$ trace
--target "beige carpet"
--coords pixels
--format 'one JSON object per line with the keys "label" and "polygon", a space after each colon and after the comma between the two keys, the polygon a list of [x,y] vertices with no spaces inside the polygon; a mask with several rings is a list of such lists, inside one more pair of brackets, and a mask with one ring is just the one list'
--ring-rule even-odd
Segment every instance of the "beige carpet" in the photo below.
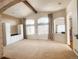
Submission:
{"label": "beige carpet", "polygon": [[15,42],[17,43],[8,46],[4,48],[4,54],[5,56],[10,58],[13,59],[77,59],[77,57],[70,48],[70,47],[65,44],[58,43],[53,41],[49,41],[35,40],[22,40],[24,41]]}

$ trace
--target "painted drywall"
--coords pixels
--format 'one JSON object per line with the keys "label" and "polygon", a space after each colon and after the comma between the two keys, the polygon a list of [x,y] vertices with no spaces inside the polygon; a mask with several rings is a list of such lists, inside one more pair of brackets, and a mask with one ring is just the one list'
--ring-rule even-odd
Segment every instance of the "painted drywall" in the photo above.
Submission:
{"label": "painted drywall", "polygon": [[[66,13],[65,9],[55,12],[52,12],[53,16],[53,17],[52,21],[54,19],[55,21],[58,17],[59,18],[63,17],[64,19],[65,20],[66,14]],[[40,12],[36,14],[32,14],[27,17],[27,19],[32,19],[37,20],[41,17],[47,17],[49,16],[47,15],[51,13],[45,13]],[[67,42],[66,37],[66,35],[58,34],[54,33],[55,35],[55,41],[66,43]],[[42,39],[47,40],[48,39],[48,35],[39,35],[35,34],[37,35],[27,35],[27,38],[30,39]],[[62,24],[64,23],[61,21],[59,24],[61,23]],[[58,38],[59,39],[56,38],[57,36]],[[55,30],[55,29],[54,28],[54,30]],[[65,22],[65,21],[64,21],[64,22]]]}
{"label": "painted drywall", "polygon": [[10,27],[11,29],[11,24],[9,23],[4,23],[3,25],[4,31],[5,36],[4,34],[4,36],[6,41],[6,45],[12,44],[23,39],[23,25],[21,24],[22,25],[18,25],[18,30],[17,28],[18,32],[18,35],[11,36],[11,31]]}
{"label": "painted drywall", "polygon": [[20,25],[20,20],[17,18],[11,17],[7,15],[0,15],[0,23],[11,23],[11,27],[12,25],[11,30],[12,33],[16,33],[16,28],[19,23]]}
{"label": "painted drywall", "polygon": [[[78,22],[77,17],[77,0],[71,0],[71,1],[67,8],[67,18],[68,18],[68,16],[69,14],[72,18],[72,25],[73,37],[73,50],[77,50],[78,52],[78,39],[76,39],[75,35],[79,34],[78,33],[78,32],[77,23],[78,25],[77,20]],[[67,20],[68,20],[68,19],[67,19]]]}
{"label": "painted drywall", "polygon": [[[12,23],[10,24],[15,25],[19,24],[19,20],[16,18],[5,15],[0,15],[0,57],[1,59],[3,52],[3,48],[2,50],[3,46],[3,34],[2,27],[2,23],[7,23],[5,22],[10,23]],[[14,29],[14,31],[15,31],[15,30]]]}
{"label": "painted drywall", "polygon": [[66,44],[66,35],[65,37],[66,34],[55,33],[54,36],[55,41]]}
{"label": "painted drywall", "polygon": [[75,35],[79,34],[78,33],[78,32],[77,23],[78,25],[77,20],[78,22],[77,16],[77,0],[72,0],[73,4],[72,3],[73,9],[72,8],[73,12],[72,15],[73,13],[72,18],[73,22],[72,20],[73,26],[73,48],[77,50],[78,52],[78,39],[76,39]]}
{"label": "painted drywall", "polygon": [[65,25],[65,18],[64,17],[61,17],[54,19],[54,40],[62,43],[67,43],[66,36],[66,34],[58,33],[56,33],[57,28],[56,27],[56,26],[61,25]]}
{"label": "painted drywall", "polygon": [[3,55],[3,37],[2,34],[3,36],[2,24],[0,24],[0,59]]}
{"label": "painted drywall", "polygon": [[54,20],[54,33],[56,33],[56,26],[59,25],[65,25],[65,18],[64,17],[60,17],[55,19]]}
{"label": "painted drywall", "polygon": [[35,35],[28,35],[27,38],[29,39],[40,40],[48,40],[48,35],[44,34],[46,35],[41,34],[43,35],[37,35],[39,34]]}
{"label": "painted drywall", "polygon": [[69,20],[71,16],[71,13],[67,13],[67,21],[66,19],[67,24],[66,22],[67,28],[67,44],[70,45],[70,20]]}
{"label": "painted drywall", "polygon": [[[66,34],[65,32],[65,34],[57,33],[56,32],[56,25],[66,25],[66,21],[65,23],[66,17],[66,10],[64,9],[53,13],[54,25],[54,40],[62,43],[67,43]],[[65,26],[65,28],[66,28],[66,27]],[[65,31],[66,33],[66,30]]]}
{"label": "painted drywall", "polygon": [[[48,13],[42,13],[40,12],[36,14],[32,14],[27,17],[26,22],[27,20],[28,19],[34,19],[35,21],[35,22],[41,17],[48,17]],[[48,40],[48,34],[46,35],[47,34],[41,35],[35,34],[33,35],[27,35],[27,38],[30,39],[36,39],[40,40],[40,39],[44,40]],[[37,25],[37,23],[34,24]],[[37,27],[36,28],[37,30]]]}
{"label": "painted drywall", "polygon": [[60,17],[64,17],[65,19],[66,15],[66,9],[62,9],[64,10],[60,10],[56,12],[53,12],[53,19],[59,18]]}

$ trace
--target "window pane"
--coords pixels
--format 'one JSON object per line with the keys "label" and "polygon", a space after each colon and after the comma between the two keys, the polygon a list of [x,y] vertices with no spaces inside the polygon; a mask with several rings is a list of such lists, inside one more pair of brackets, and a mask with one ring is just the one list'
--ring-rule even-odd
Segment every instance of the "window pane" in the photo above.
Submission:
{"label": "window pane", "polygon": [[57,31],[58,33],[65,32],[65,25],[58,25],[57,27]]}
{"label": "window pane", "polygon": [[48,34],[48,25],[38,25],[38,32],[39,36],[41,34]]}
{"label": "window pane", "polygon": [[26,20],[26,25],[33,24],[34,24],[34,20],[28,19],[30,20]]}
{"label": "window pane", "polygon": [[31,35],[35,34],[35,30],[34,26],[28,26],[26,27],[27,31],[26,30],[27,35]]}
{"label": "window pane", "polygon": [[41,23],[48,23],[48,17],[43,17],[39,19],[38,20],[38,24]]}

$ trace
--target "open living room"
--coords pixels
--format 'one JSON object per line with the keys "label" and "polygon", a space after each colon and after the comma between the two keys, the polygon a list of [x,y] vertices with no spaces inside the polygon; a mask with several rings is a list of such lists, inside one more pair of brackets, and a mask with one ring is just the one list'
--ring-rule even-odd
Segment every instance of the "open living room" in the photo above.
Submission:
{"label": "open living room", "polygon": [[0,0],[0,59],[78,59],[78,15],[78,8],[77,3],[78,5],[78,0]]}

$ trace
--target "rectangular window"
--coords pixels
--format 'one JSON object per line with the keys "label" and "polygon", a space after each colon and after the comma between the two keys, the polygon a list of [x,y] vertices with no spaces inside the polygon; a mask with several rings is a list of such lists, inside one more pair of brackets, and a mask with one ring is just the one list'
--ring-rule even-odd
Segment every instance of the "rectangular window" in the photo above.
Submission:
{"label": "rectangular window", "polygon": [[43,18],[39,18],[38,21],[38,35],[44,34],[48,34],[48,17],[41,17]]}
{"label": "rectangular window", "polygon": [[26,31],[27,35],[31,35],[35,34],[35,30],[34,21],[35,20],[29,19],[27,20],[26,21]]}
{"label": "rectangular window", "polygon": [[26,27],[27,31],[26,29],[27,33],[27,35],[31,35],[35,34],[35,30],[34,26],[28,26]]}
{"label": "rectangular window", "polygon": [[38,33],[39,35],[44,34],[48,34],[48,25],[39,25],[38,28]]}
{"label": "rectangular window", "polygon": [[60,33],[65,32],[65,25],[58,25],[57,28],[57,33]]}
{"label": "rectangular window", "polygon": [[[42,17],[38,19],[36,23],[36,26],[35,24],[35,20],[31,19],[27,19],[26,22],[26,31],[27,35],[31,35],[36,34],[36,32],[35,34],[36,30],[38,35],[44,34],[48,34],[48,26],[49,20],[48,22],[48,17]],[[36,28],[35,29],[35,27],[36,27]]]}

